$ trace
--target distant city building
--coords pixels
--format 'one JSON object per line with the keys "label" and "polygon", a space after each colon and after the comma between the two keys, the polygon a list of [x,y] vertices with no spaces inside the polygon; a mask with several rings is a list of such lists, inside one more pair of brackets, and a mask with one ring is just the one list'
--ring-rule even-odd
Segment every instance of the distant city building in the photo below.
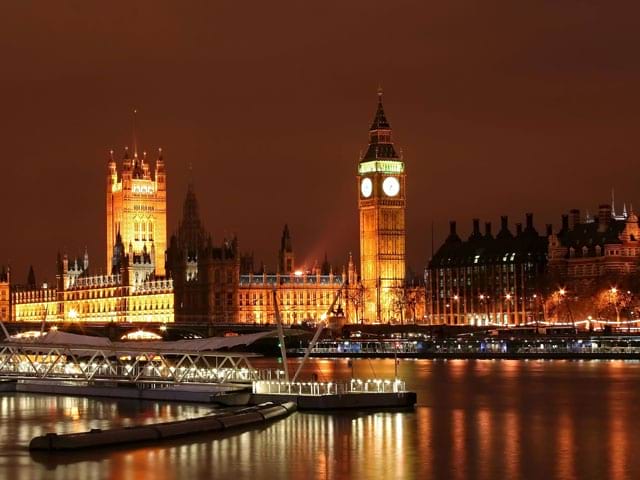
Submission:
{"label": "distant city building", "polygon": [[509,229],[507,217],[502,217],[500,231],[494,236],[491,230],[491,224],[486,222],[485,233],[481,233],[478,219],[473,219],[473,232],[467,240],[461,240],[456,231],[456,222],[450,222],[450,233],[444,243],[436,252],[430,262],[426,273],[428,316],[430,324],[469,325],[521,325],[537,320],[542,309],[538,291],[547,263],[547,237],[551,232],[551,227],[547,225],[547,236],[540,235],[534,228],[532,214],[526,214],[526,228],[517,223],[515,236]]}
{"label": "distant city building", "polygon": [[548,252],[550,273],[566,288],[576,293],[585,291],[597,284],[599,280],[606,279],[614,283],[618,279],[639,272],[640,250],[640,230],[637,217],[633,211],[627,212],[626,206],[621,214],[617,216],[611,204],[601,204],[597,215],[594,219],[588,215],[582,217],[579,210],[575,209],[562,216],[562,227],[560,231],[549,238]]}
{"label": "distant city building", "polygon": [[376,113],[369,132],[369,147],[358,163],[360,254],[360,266],[361,280],[364,291],[364,320],[370,322],[388,321],[402,317],[396,306],[399,293],[404,289],[406,282],[405,231],[406,183],[404,162],[395,149],[390,125],[385,115],[382,102],[382,90],[378,94],[378,104]]}

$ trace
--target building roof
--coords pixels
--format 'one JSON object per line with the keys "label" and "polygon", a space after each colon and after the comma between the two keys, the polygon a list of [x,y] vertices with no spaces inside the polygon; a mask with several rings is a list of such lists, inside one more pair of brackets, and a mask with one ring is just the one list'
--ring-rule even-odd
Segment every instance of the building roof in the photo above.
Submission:
{"label": "building roof", "polygon": [[382,159],[396,159],[398,156],[393,145],[391,128],[384,111],[382,100],[382,91],[378,90],[378,103],[377,108],[370,130],[370,139],[367,151],[361,161],[366,161]]}
{"label": "building roof", "polygon": [[606,230],[599,231],[599,223],[597,220],[592,222],[576,224],[573,229],[564,228],[558,234],[558,238],[561,244],[566,247],[580,248],[584,246],[591,247],[598,245],[602,247],[606,244],[621,244],[620,235],[624,230],[626,225],[626,220],[620,220],[613,218],[607,223]]}
{"label": "building roof", "polygon": [[433,268],[511,263],[521,263],[526,261],[537,262],[546,261],[548,240],[546,236],[539,235],[532,225],[529,216],[527,220],[528,226],[523,230],[519,230],[515,237],[504,225],[496,237],[491,234],[489,223],[484,234],[480,233],[478,220],[474,220],[474,230],[468,239],[464,241],[456,234],[455,222],[451,222],[451,230],[450,234],[443,244],[435,253],[429,264],[429,268]]}

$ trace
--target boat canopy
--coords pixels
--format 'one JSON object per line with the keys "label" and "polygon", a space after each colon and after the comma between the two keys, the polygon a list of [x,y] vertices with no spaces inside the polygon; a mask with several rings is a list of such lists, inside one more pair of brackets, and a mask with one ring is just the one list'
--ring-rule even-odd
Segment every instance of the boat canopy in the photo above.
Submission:
{"label": "boat canopy", "polygon": [[270,331],[226,337],[213,337],[198,339],[188,339],[173,341],[160,341],[112,342],[109,338],[76,334],[55,330],[51,330],[44,335],[34,338],[9,338],[10,343],[27,343],[34,346],[56,346],[76,348],[89,347],[93,348],[123,351],[127,350],[134,351],[141,349],[149,351],[172,353],[188,351],[192,352],[211,351],[243,345],[249,345],[260,339],[276,335],[276,331]]}

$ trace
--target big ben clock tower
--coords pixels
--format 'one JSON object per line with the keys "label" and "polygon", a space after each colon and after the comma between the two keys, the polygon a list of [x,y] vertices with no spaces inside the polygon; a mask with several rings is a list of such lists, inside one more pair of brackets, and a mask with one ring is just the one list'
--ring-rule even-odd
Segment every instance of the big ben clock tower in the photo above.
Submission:
{"label": "big ben clock tower", "polygon": [[405,217],[406,199],[404,162],[397,154],[394,147],[391,128],[385,116],[382,101],[382,91],[378,90],[378,109],[369,132],[369,145],[365,154],[360,160],[358,167],[358,176],[361,279],[364,290],[364,320],[371,322],[384,322],[398,316],[394,303],[405,280]]}

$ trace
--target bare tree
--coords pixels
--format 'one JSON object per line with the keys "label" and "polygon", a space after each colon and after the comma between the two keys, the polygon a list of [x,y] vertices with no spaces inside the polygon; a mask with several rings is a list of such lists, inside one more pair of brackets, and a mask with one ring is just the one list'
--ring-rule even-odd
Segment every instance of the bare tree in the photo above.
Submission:
{"label": "bare tree", "polygon": [[344,291],[345,300],[347,304],[352,306],[355,313],[355,323],[361,323],[364,321],[363,316],[363,312],[365,297],[364,288],[361,283],[357,283],[354,287],[346,288]]}
{"label": "bare tree", "polygon": [[415,286],[411,285],[405,285],[403,286],[394,288],[392,298],[392,308],[400,317],[401,324],[404,324],[405,316],[410,315],[410,319],[415,325],[417,318],[417,307],[425,302],[426,294],[424,287],[419,285]]}

